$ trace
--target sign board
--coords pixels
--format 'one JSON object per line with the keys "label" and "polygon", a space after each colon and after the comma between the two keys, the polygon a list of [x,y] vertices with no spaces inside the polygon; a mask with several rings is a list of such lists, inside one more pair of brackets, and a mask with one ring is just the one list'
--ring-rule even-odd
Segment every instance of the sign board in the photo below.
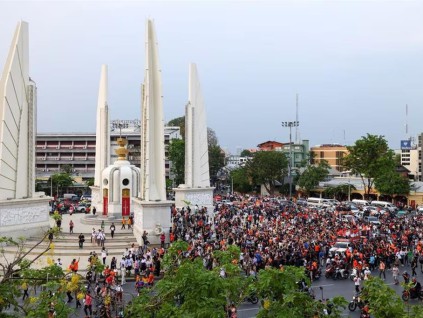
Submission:
{"label": "sign board", "polygon": [[401,150],[410,150],[412,149],[411,144],[411,140],[401,140]]}

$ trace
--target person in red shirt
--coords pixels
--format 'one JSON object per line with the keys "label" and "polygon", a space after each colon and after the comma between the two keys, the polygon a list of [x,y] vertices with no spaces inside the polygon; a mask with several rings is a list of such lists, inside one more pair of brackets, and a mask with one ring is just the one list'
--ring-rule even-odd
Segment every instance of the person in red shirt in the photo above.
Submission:
{"label": "person in red shirt", "polygon": [[[86,295],[85,296],[85,304],[84,309],[85,317],[87,318],[92,316],[92,297],[90,293],[90,290],[88,290]],[[88,313],[89,311],[89,315]]]}

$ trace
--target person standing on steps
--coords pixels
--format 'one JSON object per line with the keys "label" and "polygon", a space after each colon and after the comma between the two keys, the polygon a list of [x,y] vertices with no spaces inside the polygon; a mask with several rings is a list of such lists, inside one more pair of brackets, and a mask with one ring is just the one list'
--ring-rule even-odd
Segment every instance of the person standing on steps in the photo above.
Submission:
{"label": "person standing on steps", "polygon": [[83,243],[85,242],[85,238],[83,234],[81,232],[79,236],[78,235],[79,243],[79,248],[82,249],[83,247]]}
{"label": "person standing on steps", "polygon": [[106,259],[108,254],[107,251],[103,245],[101,252],[101,254],[103,265],[106,265]]}
{"label": "person standing on steps", "polygon": [[122,217],[122,225],[121,229],[126,229],[125,225],[126,223],[125,217]]}
{"label": "person standing on steps", "polygon": [[103,219],[101,223],[101,229],[103,233],[105,228],[105,223]]}
{"label": "person standing on steps", "polygon": [[92,211],[93,215],[96,215],[96,206],[95,208],[94,206]]}
{"label": "person standing on steps", "polygon": [[110,227],[111,234],[111,238],[113,239],[115,230],[116,229],[114,224],[113,221]]}
{"label": "person standing on steps", "polygon": [[70,234],[74,234],[73,233],[74,224],[72,220],[70,220],[69,224],[69,228]]}

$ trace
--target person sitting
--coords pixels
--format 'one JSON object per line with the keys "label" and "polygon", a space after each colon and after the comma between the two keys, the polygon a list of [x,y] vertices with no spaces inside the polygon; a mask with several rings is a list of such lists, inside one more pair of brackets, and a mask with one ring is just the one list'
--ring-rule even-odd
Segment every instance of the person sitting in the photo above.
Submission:
{"label": "person sitting", "polygon": [[418,298],[420,294],[421,288],[421,284],[417,281],[416,277],[413,277],[412,282],[412,287],[410,289],[410,298]]}

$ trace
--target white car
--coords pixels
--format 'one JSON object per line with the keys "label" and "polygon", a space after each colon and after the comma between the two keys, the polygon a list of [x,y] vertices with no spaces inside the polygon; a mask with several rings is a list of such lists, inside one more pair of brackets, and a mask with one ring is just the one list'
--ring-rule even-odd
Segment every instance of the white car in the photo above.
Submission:
{"label": "white car", "polygon": [[329,252],[333,255],[336,253],[342,253],[346,252],[346,250],[350,247],[350,243],[347,239],[346,241],[341,240],[343,241],[338,240],[330,249]]}

